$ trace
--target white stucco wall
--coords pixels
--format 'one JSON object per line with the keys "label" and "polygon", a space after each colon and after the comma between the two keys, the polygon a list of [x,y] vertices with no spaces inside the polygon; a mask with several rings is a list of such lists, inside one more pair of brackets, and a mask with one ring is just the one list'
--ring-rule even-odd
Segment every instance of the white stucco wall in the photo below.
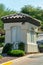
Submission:
{"label": "white stucco wall", "polygon": [[[26,39],[27,39],[28,42],[29,40],[30,42],[30,32],[29,32],[31,28],[31,27],[36,28],[36,26],[29,23],[24,23],[26,24],[21,25],[21,23],[8,23],[6,24],[5,22],[4,27],[4,28],[6,32],[6,37],[5,35],[6,41],[4,42],[8,42],[8,39],[11,43],[11,28],[14,27],[21,27],[21,41],[22,41],[26,42]],[[9,38],[10,38],[10,39],[9,40]],[[27,38],[29,38],[29,39],[28,39]],[[29,36],[28,36],[28,35],[29,35]]]}
{"label": "white stucco wall", "polygon": [[5,35],[5,43],[11,43],[11,31],[12,30],[8,29],[4,32],[6,32]]}
{"label": "white stucco wall", "polygon": [[26,50],[25,48],[26,53],[38,52],[39,52],[38,47],[38,45],[36,44],[30,43],[26,45]]}
{"label": "white stucco wall", "polygon": [[[5,38],[5,43],[9,42],[10,41],[11,43],[11,28],[14,27],[21,27],[21,41],[27,42],[26,41],[26,30],[24,29],[27,29],[27,26],[21,25],[21,23],[8,23],[6,24],[5,22],[4,27],[4,28],[6,32],[5,35],[6,33],[5,37],[6,39]],[[9,38],[10,36],[10,40]],[[19,32],[19,34],[20,34],[20,33]]]}
{"label": "white stucco wall", "polygon": [[[34,35],[35,39],[34,43],[32,43],[30,39],[31,39],[30,36],[30,32],[32,27],[35,29],[38,27],[34,25],[29,23],[21,24],[23,23],[5,23],[4,26],[5,32],[6,30],[5,37],[5,43],[12,43],[11,31],[12,27],[21,27],[21,35],[20,33],[21,38],[20,41],[23,41],[26,45],[25,46],[25,50],[27,53],[30,52],[34,52],[38,51],[36,41],[36,35]],[[34,50],[33,51],[33,49],[34,49]]]}

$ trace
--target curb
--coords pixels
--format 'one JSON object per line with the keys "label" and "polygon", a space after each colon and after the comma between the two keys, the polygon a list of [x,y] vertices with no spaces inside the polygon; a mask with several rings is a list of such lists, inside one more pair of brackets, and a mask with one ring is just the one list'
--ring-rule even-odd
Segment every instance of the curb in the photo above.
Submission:
{"label": "curb", "polygon": [[24,59],[29,56],[29,57],[33,55],[33,54],[25,56],[15,59],[14,59],[10,61],[5,62],[1,64],[0,65],[12,65],[13,63],[21,60]]}
{"label": "curb", "polygon": [[10,61],[5,62],[1,64],[0,65],[12,65],[14,62],[21,61],[24,59],[26,59],[28,57],[35,56],[39,56],[43,55],[43,52],[42,54],[38,53],[40,54],[32,54],[25,56],[15,59],[14,59]]}
{"label": "curb", "polygon": [[6,62],[1,64],[0,65],[10,65],[14,63],[11,61]]}

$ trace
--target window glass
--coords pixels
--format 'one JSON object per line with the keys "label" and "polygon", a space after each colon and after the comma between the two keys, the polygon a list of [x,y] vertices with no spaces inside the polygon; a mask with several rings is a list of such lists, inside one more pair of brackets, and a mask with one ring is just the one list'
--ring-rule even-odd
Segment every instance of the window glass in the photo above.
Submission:
{"label": "window glass", "polygon": [[34,32],[31,32],[31,42],[34,43]]}

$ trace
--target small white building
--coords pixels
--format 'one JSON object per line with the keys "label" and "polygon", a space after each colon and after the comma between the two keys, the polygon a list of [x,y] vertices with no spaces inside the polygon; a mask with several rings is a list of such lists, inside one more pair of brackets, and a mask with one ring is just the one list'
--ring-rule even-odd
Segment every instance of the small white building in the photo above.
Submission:
{"label": "small white building", "polygon": [[[38,52],[38,47],[36,43],[37,38],[36,34],[35,29],[37,29],[40,25],[39,21],[35,19],[28,15],[19,13],[20,14],[15,14],[2,17],[2,20],[4,23],[5,37],[5,43],[14,43],[14,50],[15,48],[18,49],[18,44],[16,43],[23,42],[25,43],[25,52],[27,53],[34,52]],[[16,44],[16,45],[15,46],[15,44]]]}

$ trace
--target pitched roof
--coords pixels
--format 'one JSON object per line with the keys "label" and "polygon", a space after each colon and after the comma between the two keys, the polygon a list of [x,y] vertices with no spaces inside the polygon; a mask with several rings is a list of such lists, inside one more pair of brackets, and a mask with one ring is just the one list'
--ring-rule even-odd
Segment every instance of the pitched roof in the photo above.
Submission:
{"label": "pitched roof", "polygon": [[40,21],[34,18],[33,18],[29,15],[21,13],[17,13],[19,14],[13,14],[1,17],[1,20],[5,23],[11,23],[18,22],[22,22],[23,23],[28,22],[37,26],[40,26]]}

